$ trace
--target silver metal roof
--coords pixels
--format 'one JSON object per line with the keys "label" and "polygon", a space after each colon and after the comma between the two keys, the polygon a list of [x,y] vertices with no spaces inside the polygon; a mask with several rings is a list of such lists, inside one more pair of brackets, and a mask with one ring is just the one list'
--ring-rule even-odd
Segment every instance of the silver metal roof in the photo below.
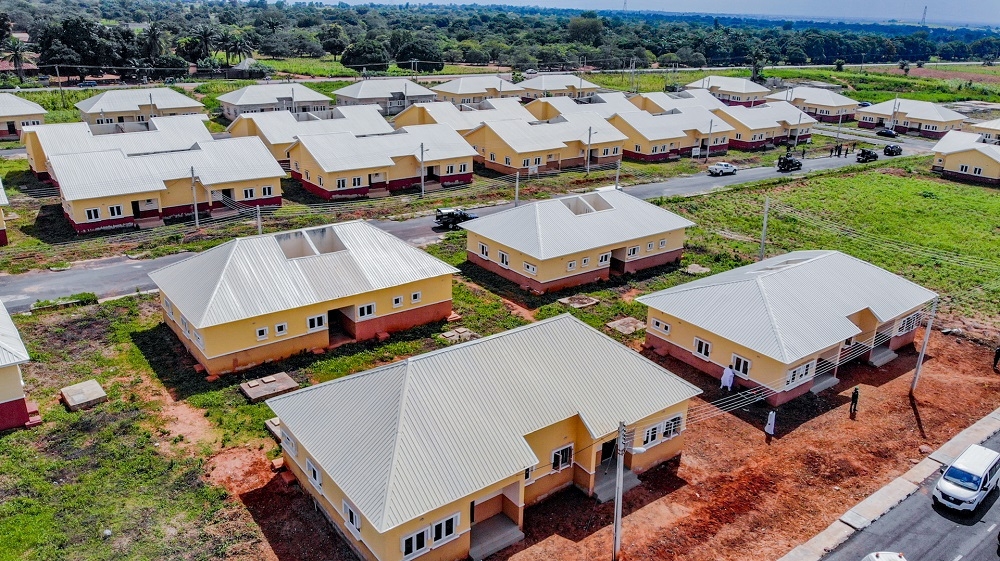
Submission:
{"label": "silver metal roof", "polygon": [[394,95],[417,96],[436,96],[435,92],[411,80],[405,79],[365,79],[334,91],[334,95],[347,97],[355,99],[380,99],[389,98]]}
{"label": "silver metal roof", "polygon": [[1,180],[0,181],[0,206],[6,206],[10,204],[8,199]]}
{"label": "silver metal roof", "polygon": [[146,88],[142,89],[111,89],[74,104],[82,112],[92,114],[103,112],[117,112],[138,111],[141,105],[149,105],[151,100],[158,110],[173,109],[184,109],[195,110],[203,108],[203,104],[170,88]]}
{"label": "silver metal roof", "polygon": [[30,360],[29,354],[12,319],[4,306],[0,303],[0,367],[4,367],[27,362]]}
{"label": "silver metal roof", "polygon": [[594,89],[599,88],[599,86],[580,77],[566,74],[542,74],[530,79],[515,84],[519,87],[526,90],[549,91],[568,89],[570,87],[588,89]]}
{"label": "silver metal roof", "polygon": [[720,109],[727,106],[711,94],[708,90],[702,89],[690,89],[685,91],[670,94],[662,92],[653,92],[640,94],[642,98],[647,99],[662,109],[662,111],[669,111],[673,109],[677,109],[700,106],[710,110]]}
{"label": "silver metal roof", "polygon": [[13,117],[25,115],[45,114],[48,112],[38,104],[15,95],[7,93],[0,93],[0,117]]}
{"label": "silver metal roof", "polygon": [[297,102],[314,102],[331,101],[331,98],[301,84],[294,83],[256,85],[252,85],[218,96],[217,100],[221,103],[225,103],[237,106],[246,105],[259,105],[276,104],[281,100],[293,100]]}
{"label": "silver metal roof", "polygon": [[292,143],[297,136],[345,132],[360,135],[391,133],[394,129],[382,116],[380,106],[373,104],[368,105],[340,106],[331,108],[329,112],[332,118],[317,118],[299,121],[290,111],[274,111],[259,113],[246,113],[239,116],[228,128],[231,132],[240,120],[248,120],[254,123],[259,134],[272,144]]}
{"label": "silver metal roof", "polygon": [[640,110],[628,98],[624,93],[617,92],[595,94],[584,99],[590,99],[589,103],[578,102],[573,98],[565,96],[559,96],[535,99],[529,103],[534,104],[548,104],[561,114],[585,112],[594,112],[607,119],[615,114],[629,112],[634,112]]}
{"label": "silver metal roof", "polygon": [[710,75],[686,85],[685,88],[690,89],[710,89],[714,87],[726,92],[745,93],[769,93],[771,90],[752,81],[745,78]]}
{"label": "silver metal roof", "polygon": [[618,190],[606,190],[542,201],[521,206],[463,223],[462,227],[486,238],[541,260],[557,257],[686,228],[695,224],[669,211]]}
{"label": "silver metal roof", "polygon": [[618,114],[616,118],[621,119],[630,125],[641,135],[648,140],[653,141],[683,138],[693,131],[695,136],[711,134],[715,135],[736,130],[721,117],[701,106],[689,106],[682,108],[677,108],[665,113],[651,114],[645,111]]}
{"label": "silver metal roof", "polygon": [[883,102],[866,107],[858,107],[857,112],[867,113],[891,118],[894,113],[899,121],[905,118],[943,122],[966,119],[966,116],[941,105],[930,102],[901,98]]}
{"label": "silver metal roof", "polygon": [[352,221],[324,226],[236,239],[148,274],[152,280],[192,325],[202,328],[292,309],[458,272],[454,268],[397,238],[363,221]]}
{"label": "silver metal roof", "polygon": [[797,101],[807,104],[811,104],[829,107],[857,107],[858,101],[852,99],[830,90],[822,88],[808,87],[799,86],[776,92],[766,97],[766,99],[778,101],[780,100],[792,102]]}
{"label": "silver metal roof", "polygon": [[[562,148],[569,142],[588,142],[588,135],[592,144],[626,141],[627,137],[598,114],[594,112],[581,112],[561,115],[548,121],[533,122],[529,123],[521,120],[485,121],[482,126],[489,127],[501,140],[517,152],[521,153]],[[473,130],[464,135],[469,136]]]}
{"label": "silver metal roof", "polygon": [[837,251],[813,250],[793,252],[640,297],[637,301],[785,364],[790,364],[861,333],[848,316],[868,308],[882,323],[934,300],[936,293],[869,263]]}
{"label": "silver metal roof", "polygon": [[159,117],[149,119],[149,130],[142,131],[101,134],[93,134],[90,125],[81,122],[71,123],[38,125],[24,128],[25,134],[35,133],[47,159],[57,155],[112,150],[119,150],[128,155],[147,154],[191,149],[194,144],[201,141],[210,141],[214,139],[204,123],[209,119],[205,114]]}
{"label": "silver metal roof", "polygon": [[784,101],[770,101],[752,108],[743,106],[728,106],[718,110],[718,114],[724,114],[741,123],[753,130],[766,129],[781,126],[813,125],[817,121],[794,106]]}
{"label": "silver metal roof", "polygon": [[430,124],[403,127],[389,134],[356,137],[349,133],[341,133],[300,136],[297,143],[307,150],[326,172],[333,172],[395,165],[393,158],[410,157],[421,158],[421,143],[425,165],[429,162],[476,156],[476,151],[456,131],[447,125]]}
{"label": "silver metal roof", "polygon": [[436,92],[459,95],[465,95],[486,94],[488,88],[504,92],[522,92],[523,88],[519,86],[495,76],[470,76],[457,78],[433,87],[431,89]]}
{"label": "silver metal roof", "polygon": [[314,460],[381,533],[516,474],[547,459],[537,457],[526,442],[525,435],[578,415],[595,440],[616,431],[619,422],[633,423],[702,393],[698,388],[567,314],[484,338],[409,358],[405,361],[330,381],[266,401]]}
{"label": "silver metal roof", "polygon": [[933,152],[941,154],[950,154],[968,151],[975,151],[979,152],[995,161],[1000,162],[1000,146],[985,143],[980,141],[983,136],[979,133],[973,133],[951,130],[946,133],[933,147]]}
{"label": "silver metal roof", "polygon": [[529,122],[537,119],[515,99],[510,98],[486,100],[480,103],[478,109],[467,105],[460,108],[449,102],[434,102],[416,103],[404,110],[400,115],[408,111],[425,110],[435,123],[449,126],[460,132],[466,132],[480,125],[486,121],[516,119]]}

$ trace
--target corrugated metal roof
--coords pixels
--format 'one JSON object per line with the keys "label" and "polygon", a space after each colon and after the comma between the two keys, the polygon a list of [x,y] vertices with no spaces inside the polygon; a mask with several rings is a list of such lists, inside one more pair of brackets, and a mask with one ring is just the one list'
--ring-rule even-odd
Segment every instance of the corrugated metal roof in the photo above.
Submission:
{"label": "corrugated metal roof", "polygon": [[691,107],[703,107],[709,110],[714,110],[726,107],[728,106],[713,96],[708,90],[700,89],[691,89],[686,91],[668,94],[663,92],[653,92],[641,94],[641,96],[661,108],[662,111],[670,111],[674,109],[681,109]]}
{"label": "corrugated metal roof", "polygon": [[674,110],[670,112],[652,115],[645,111],[618,114],[618,118],[626,122],[645,138],[651,141],[659,141],[686,137],[689,131],[694,131],[700,135],[729,133],[735,129],[719,116],[701,106],[691,106]]}
{"label": "corrugated metal roof", "polygon": [[331,98],[301,84],[293,83],[280,84],[252,85],[218,96],[217,100],[221,103],[226,103],[238,106],[245,105],[259,105],[276,104],[281,100],[293,100],[297,102],[314,102],[331,101]]}
{"label": "corrugated metal roof", "polygon": [[542,74],[530,79],[517,83],[517,86],[526,90],[547,91],[555,91],[567,89],[571,87],[579,89],[595,89],[600,87],[598,85],[583,79],[578,76],[563,74]]}
{"label": "corrugated metal roof", "polygon": [[436,92],[460,95],[467,95],[486,94],[488,88],[506,93],[513,92],[523,92],[523,88],[519,86],[495,76],[472,76],[458,78],[430,88]]}
{"label": "corrugated metal roof", "polygon": [[449,102],[435,102],[417,103],[403,111],[412,111],[423,108],[435,123],[449,126],[459,132],[465,132],[477,127],[486,121],[516,119],[529,122],[537,119],[515,99],[498,99],[486,100],[480,103],[478,109],[467,105],[460,108]]}
{"label": "corrugated metal roof", "polygon": [[857,112],[872,114],[891,118],[895,111],[897,121],[905,118],[921,120],[944,122],[965,119],[967,116],[940,105],[931,102],[900,98],[883,102],[866,107],[858,107]]}
{"label": "corrugated metal roof", "polygon": [[0,117],[13,117],[25,115],[45,114],[48,112],[38,104],[12,94],[6,93],[0,93]]}
{"label": "corrugated metal roof", "polygon": [[624,141],[628,138],[598,114],[593,112],[581,112],[562,115],[551,120],[530,123],[520,120],[486,121],[482,126],[488,127],[509,146],[519,153],[523,153],[562,148],[569,142],[588,142],[588,135],[592,144]]}
{"label": "corrugated metal roof", "polygon": [[205,114],[176,116],[156,117],[149,120],[150,130],[144,131],[101,134],[92,134],[90,125],[81,122],[32,126],[24,128],[24,134],[35,134],[47,158],[58,155],[113,150],[119,150],[128,155],[147,154],[191,149],[195,143],[214,139],[204,123],[209,119]]}
{"label": "corrugated metal roof", "polygon": [[591,101],[587,103],[578,102],[573,98],[562,96],[539,98],[530,103],[545,103],[550,105],[560,114],[566,114],[584,112],[591,112],[596,113],[606,119],[618,113],[634,112],[639,110],[628,98],[624,93],[614,92],[596,94],[586,97]]}
{"label": "corrugated metal roof", "polygon": [[4,306],[0,303],[0,367],[4,367],[27,362],[30,360],[29,354],[12,319]]}
{"label": "corrugated metal roof", "polygon": [[120,150],[57,155],[49,158],[49,169],[59,186],[63,199],[68,201],[151,192],[165,189],[164,181],[190,177],[192,167],[200,183],[205,186],[257,179],[274,179],[276,183],[285,173],[258,137],[245,137],[196,142],[190,150],[134,156],[129,156]]}
{"label": "corrugated metal roof", "polygon": [[979,152],[995,161],[1000,162],[1000,146],[980,142],[982,135],[978,133],[970,133],[953,130],[947,133],[937,142],[933,148],[934,152],[942,154],[951,154],[968,151],[975,151]]}
{"label": "corrugated metal roof", "polygon": [[746,93],[768,93],[772,90],[744,78],[710,75],[686,85],[685,88],[690,89],[706,89],[717,88],[725,92]]}
{"label": "corrugated metal roof", "polygon": [[[460,224],[463,228],[538,259],[542,260],[686,228],[695,224],[667,210],[617,190],[607,190],[546,200],[514,208]],[[570,207],[584,209],[583,213],[575,213]]]}
{"label": "corrugated metal roof", "polygon": [[332,92],[337,96],[343,96],[355,99],[378,99],[389,98],[394,95],[417,96],[436,96],[435,92],[428,89],[408,79],[368,79],[358,81],[350,85]]}
{"label": "corrugated metal roof", "polygon": [[[179,262],[150,273],[150,277],[193,326],[203,328],[329,301],[457,272],[454,268],[362,220],[236,239]],[[323,240],[338,249],[324,253],[313,251],[286,254],[284,247],[312,248],[310,240]]]}
{"label": "corrugated metal roof", "polygon": [[297,136],[346,132],[359,135],[390,133],[394,130],[382,115],[379,105],[371,104],[369,105],[343,106],[331,108],[330,113],[333,117],[328,119],[312,119],[300,121],[289,111],[276,111],[257,113],[241,114],[227,129],[232,131],[239,120],[253,121],[258,131],[271,144],[292,143]]}
{"label": "corrugated metal roof", "polygon": [[869,263],[837,251],[815,250],[792,252],[637,298],[642,303],[788,365],[862,332],[847,316],[869,308],[880,322],[889,320],[932,301],[936,293]]}
{"label": "corrugated metal roof", "polygon": [[756,130],[785,126],[810,125],[817,123],[817,120],[801,111],[793,105],[783,101],[772,101],[752,108],[743,106],[729,106],[719,109],[719,113],[723,113],[727,115],[751,129]]}
{"label": "corrugated metal roof", "polygon": [[394,159],[408,156],[420,159],[422,143],[424,163],[458,158],[475,156],[476,152],[456,131],[447,125],[430,124],[403,127],[389,134],[356,137],[349,133],[300,136],[297,143],[303,146],[326,172],[332,172],[394,165]]}
{"label": "corrugated metal roof", "polygon": [[800,86],[776,92],[766,97],[768,100],[793,102],[798,101],[805,104],[810,104],[831,107],[857,107],[858,101],[852,99],[830,90],[822,88],[808,87],[804,87]]}
{"label": "corrugated metal roof", "polygon": [[994,119],[994,120],[979,122],[981,123],[975,123],[974,126],[981,129],[993,131],[1000,131],[1000,119]]}
{"label": "corrugated metal roof", "polygon": [[524,436],[578,414],[595,440],[616,431],[620,420],[630,424],[698,395],[701,390],[567,314],[484,338],[409,358],[405,361],[331,381],[266,401],[307,451],[379,532],[384,532],[547,460],[534,455]]}
{"label": "corrugated metal roof", "polygon": [[203,104],[170,88],[147,88],[143,89],[111,89],[74,104],[82,112],[92,114],[103,112],[111,113],[116,112],[138,111],[141,105],[149,105],[151,99],[158,110],[173,109],[189,109],[194,110],[204,108]]}

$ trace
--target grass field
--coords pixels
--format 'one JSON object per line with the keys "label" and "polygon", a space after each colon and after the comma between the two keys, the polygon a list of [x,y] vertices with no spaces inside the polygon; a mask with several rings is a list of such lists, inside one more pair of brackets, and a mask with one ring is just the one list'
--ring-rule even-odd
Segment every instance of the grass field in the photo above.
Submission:
{"label": "grass field", "polygon": [[300,75],[323,77],[346,77],[360,75],[357,71],[343,66],[334,56],[329,55],[317,58],[296,58],[276,59],[258,58],[260,62],[273,68],[277,71]]}

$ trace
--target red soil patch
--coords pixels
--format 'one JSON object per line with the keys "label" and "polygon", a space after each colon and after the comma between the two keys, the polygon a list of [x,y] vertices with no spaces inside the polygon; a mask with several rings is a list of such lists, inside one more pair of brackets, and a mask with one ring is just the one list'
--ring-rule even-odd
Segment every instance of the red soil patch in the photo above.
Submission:
{"label": "red soil patch", "polygon": [[239,495],[248,491],[265,486],[274,474],[270,471],[270,463],[263,452],[240,447],[227,449],[212,457],[206,464],[206,479],[213,484],[221,486],[234,495]]}
{"label": "red soil patch", "polygon": [[[184,442],[195,444],[203,442],[215,442],[217,435],[217,431],[209,419],[205,417],[204,412],[182,401],[171,401],[162,408],[162,414],[166,422],[164,428],[170,432],[165,441],[174,445]],[[179,442],[174,443],[173,438],[184,437]]]}
{"label": "red soil patch", "polygon": [[643,292],[638,288],[632,288],[627,291],[621,294],[621,297],[624,302],[631,302],[638,296]]}
{"label": "red soil patch", "polygon": [[[948,71],[931,68],[918,68],[912,65],[909,74],[914,77],[946,80],[951,79],[955,79],[964,81],[1000,83],[1000,75],[994,74],[965,72],[959,71]],[[901,75],[905,74],[900,68],[893,68],[886,71],[890,74]]]}
{"label": "red soil patch", "polygon": [[[500,297],[504,305],[511,313],[520,317],[530,322],[535,322],[534,312],[523,306],[508,299]],[[477,284],[468,280],[459,278],[458,281],[475,290],[485,294],[490,294],[490,292]]]}

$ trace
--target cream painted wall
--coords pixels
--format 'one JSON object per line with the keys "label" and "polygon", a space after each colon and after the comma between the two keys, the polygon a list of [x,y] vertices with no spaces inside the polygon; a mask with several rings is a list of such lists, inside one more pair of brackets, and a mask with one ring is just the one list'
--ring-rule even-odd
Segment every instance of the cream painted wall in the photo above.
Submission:
{"label": "cream painted wall", "polygon": [[2,403],[25,397],[20,370],[18,365],[11,365],[4,367],[0,367],[0,403]]}
{"label": "cream painted wall", "polygon": [[98,119],[110,119],[110,122],[117,122],[118,117],[124,117],[124,122],[134,122],[138,120],[138,117],[142,116],[144,121],[148,121],[151,116],[165,116],[199,114],[204,114],[206,111],[204,107],[192,107],[176,108],[161,110],[149,104],[139,106],[138,110],[115,112],[102,112],[99,107],[93,113],[88,113],[80,112],[81,120],[90,124],[96,124]]}
{"label": "cream painted wall", "polygon": [[[972,174],[977,167],[982,168],[981,176],[985,178],[996,179],[1000,179],[1000,163],[995,160],[976,150],[971,150],[944,155],[936,152],[934,161],[935,165],[942,165],[944,169],[955,173]],[[961,171],[962,164],[968,166],[967,171]]]}
{"label": "cream painted wall", "polygon": [[[616,115],[608,121],[629,138],[624,144],[623,149],[644,154],[652,154],[652,146],[667,146],[667,152],[689,147],[693,145],[691,137],[687,135],[673,138],[648,138],[639,132],[623,119]],[[631,99],[641,108],[645,105],[647,111],[651,105],[657,111],[661,110],[648,100],[644,103],[635,100],[646,100],[640,96],[636,96]],[[640,150],[635,149],[636,144],[640,146]],[[663,151],[658,149],[659,154]]]}

